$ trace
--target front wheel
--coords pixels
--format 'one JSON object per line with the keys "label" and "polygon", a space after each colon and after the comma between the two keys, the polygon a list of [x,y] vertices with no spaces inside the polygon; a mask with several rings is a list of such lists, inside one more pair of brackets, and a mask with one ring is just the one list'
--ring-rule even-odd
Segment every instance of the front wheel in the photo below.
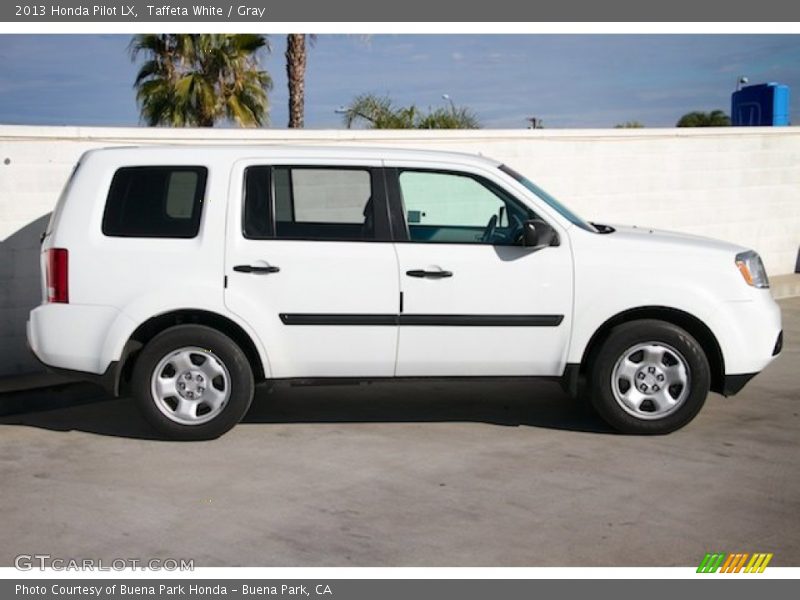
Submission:
{"label": "front wheel", "polygon": [[688,332],[670,323],[649,319],[625,323],[614,328],[596,355],[590,371],[592,405],[604,420],[620,432],[643,434],[662,434],[674,431],[689,423],[700,411],[708,394],[710,383],[710,370],[707,358],[701,346]]}
{"label": "front wheel", "polygon": [[238,423],[248,410],[254,394],[254,380],[251,368],[245,354],[232,340],[217,330],[202,325],[179,325],[163,331],[144,347],[135,365],[132,380],[134,396],[143,415],[154,428],[169,438],[179,440],[200,440],[216,438],[229,430]]}

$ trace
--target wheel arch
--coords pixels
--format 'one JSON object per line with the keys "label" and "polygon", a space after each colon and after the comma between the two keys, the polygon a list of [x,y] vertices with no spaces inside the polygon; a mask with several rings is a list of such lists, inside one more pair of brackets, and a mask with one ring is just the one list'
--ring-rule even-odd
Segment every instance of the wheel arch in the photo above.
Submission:
{"label": "wheel arch", "polygon": [[208,326],[230,337],[244,352],[252,369],[255,382],[263,381],[266,377],[266,371],[256,344],[252,338],[239,324],[227,317],[215,312],[201,309],[177,309],[154,316],[141,323],[128,338],[121,355],[117,373],[116,392],[121,393],[128,389],[134,365],[142,348],[157,335],[170,327],[185,324],[194,324]]}
{"label": "wheel arch", "polygon": [[[568,385],[577,388],[578,378],[585,378],[590,364],[613,328],[623,323],[641,319],[655,319],[667,322],[682,328],[695,338],[702,348],[708,360],[711,372],[711,390],[722,394],[725,384],[725,368],[724,357],[719,343],[714,333],[702,320],[691,314],[682,310],[663,306],[644,306],[625,310],[607,319],[594,333],[585,347],[578,369],[573,369],[573,373],[579,376],[570,378],[572,380]],[[576,388],[569,391],[577,392]]]}

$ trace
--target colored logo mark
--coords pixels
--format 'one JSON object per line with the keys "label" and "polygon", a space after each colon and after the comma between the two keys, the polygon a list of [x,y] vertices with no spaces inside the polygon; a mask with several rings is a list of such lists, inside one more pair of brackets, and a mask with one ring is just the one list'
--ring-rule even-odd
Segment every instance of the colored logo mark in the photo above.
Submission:
{"label": "colored logo mark", "polygon": [[697,569],[696,573],[737,573],[741,572],[746,573],[763,573],[769,563],[773,557],[773,553],[755,553],[751,554],[745,553],[706,553],[703,559]]}

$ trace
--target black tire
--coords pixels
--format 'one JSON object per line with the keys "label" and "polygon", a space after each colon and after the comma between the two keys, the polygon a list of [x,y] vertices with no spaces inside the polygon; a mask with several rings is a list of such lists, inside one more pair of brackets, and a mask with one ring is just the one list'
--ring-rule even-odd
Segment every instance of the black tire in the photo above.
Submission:
{"label": "black tire", "polygon": [[[710,370],[707,358],[701,346],[688,332],[677,326],[660,320],[644,319],[625,323],[613,328],[594,357],[590,367],[589,392],[592,405],[602,418],[615,429],[623,433],[640,434],[664,434],[672,432],[686,425],[699,413],[707,397],[710,385]],[[665,409],[663,416],[658,416],[658,406],[651,400],[645,400],[641,409],[623,408],[623,400],[617,401],[614,389],[614,372],[618,362],[625,356],[637,356],[628,352],[632,349],[649,342],[676,350],[688,375],[688,384],[684,386],[678,385],[667,390],[661,390],[661,394],[669,393],[683,399],[673,408]],[[621,376],[616,383],[618,392],[626,390],[627,378]],[[667,369],[674,365],[667,364],[674,360],[675,354],[667,350],[668,357],[664,359]],[[640,367],[633,377],[633,381],[649,376],[639,372],[645,367]],[[650,379],[640,382],[646,386],[648,382],[658,384]]]}
{"label": "black tire", "polygon": [[[144,417],[158,432],[171,439],[178,440],[207,440],[217,438],[240,422],[250,407],[254,393],[254,379],[251,367],[244,353],[236,343],[219,331],[203,325],[178,325],[161,332],[144,347],[135,363],[132,379],[132,393]],[[152,390],[154,371],[168,355],[185,348],[202,349],[192,353],[192,359],[207,353],[228,371],[214,385],[220,386],[222,395],[227,394],[227,399],[219,403],[219,407],[208,411],[208,418],[211,412],[218,411],[210,420],[193,424],[180,423],[167,416],[163,410],[170,410],[169,403],[177,403],[178,399],[175,395],[166,401],[158,401]],[[203,392],[203,388],[196,388],[195,394]],[[165,409],[158,407],[167,404]],[[210,381],[204,385],[212,386]]]}

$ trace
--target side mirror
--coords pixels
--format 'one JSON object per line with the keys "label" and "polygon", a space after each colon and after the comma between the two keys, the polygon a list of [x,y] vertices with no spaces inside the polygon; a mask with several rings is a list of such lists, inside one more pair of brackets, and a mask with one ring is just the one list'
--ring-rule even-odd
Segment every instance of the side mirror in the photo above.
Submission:
{"label": "side mirror", "polygon": [[551,246],[558,246],[560,242],[557,233],[554,228],[544,221],[538,219],[535,219],[524,222],[523,226],[522,243],[524,247],[541,248]]}

